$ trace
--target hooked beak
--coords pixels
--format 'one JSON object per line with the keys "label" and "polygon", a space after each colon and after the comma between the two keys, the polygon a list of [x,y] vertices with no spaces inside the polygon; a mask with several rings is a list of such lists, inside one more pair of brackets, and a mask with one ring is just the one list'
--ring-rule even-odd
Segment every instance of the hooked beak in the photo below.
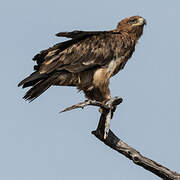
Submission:
{"label": "hooked beak", "polygon": [[138,25],[139,24],[140,25],[146,25],[147,23],[147,21],[143,18],[139,18],[138,22],[139,21]]}

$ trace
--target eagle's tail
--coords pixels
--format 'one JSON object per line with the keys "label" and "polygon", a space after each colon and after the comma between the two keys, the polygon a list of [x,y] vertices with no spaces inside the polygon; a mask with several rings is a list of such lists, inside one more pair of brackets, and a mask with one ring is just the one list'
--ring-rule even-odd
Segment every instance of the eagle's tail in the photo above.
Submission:
{"label": "eagle's tail", "polygon": [[19,86],[23,86],[23,88],[24,88],[35,85],[37,83],[43,79],[47,78],[48,77],[47,74],[41,74],[37,71],[33,73],[23,80],[18,84],[18,88]]}
{"label": "eagle's tail", "polygon": [[77,75],[68,72],[60,71],[58,72],[54,72],[48,75],[46,74],[39,74],[39,72],[35,72],[33,73],[18,84],[18,86],[23,86],[23,88],[27,87],[32,86],[26,93],[23,98],[31,102],[32,101],[38,97],[50,87],[53,85],[68,86],[75,86],[77,83],[77,79],[78,81]]}
{"label": "eagle's tail", "polygon": [[25,88],[31,86],[32,86],[30,90],[27,91],[23,98],[26,100],[32,101],[38,97],[50,87],[54,82],[58,75],[59,74],[51,74],[51,76],[50,76],[46,74],[40,74],[39,72],[35,72],[23,80],[17,85],[19,86],[23,86],[23,88]]}
{"label": "eagle's tail", "polygon": [[23,98],[26,100],[30,101],[30,102],[32,101],[38,97],[44,92],[52,85],[53,85],[54,81],[56,78],[56,76],[52,76],[41,80],[37,83],[29,90],[26,93]]}

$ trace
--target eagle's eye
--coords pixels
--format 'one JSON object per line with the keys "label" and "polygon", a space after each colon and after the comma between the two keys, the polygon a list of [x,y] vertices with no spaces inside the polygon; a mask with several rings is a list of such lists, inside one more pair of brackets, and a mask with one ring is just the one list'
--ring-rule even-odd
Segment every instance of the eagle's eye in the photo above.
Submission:
{"label": "eagle's eye", "polygon": [[128,20],[128,23],[133,24],[137,23],[139,21],[136,19],[137,18]]}

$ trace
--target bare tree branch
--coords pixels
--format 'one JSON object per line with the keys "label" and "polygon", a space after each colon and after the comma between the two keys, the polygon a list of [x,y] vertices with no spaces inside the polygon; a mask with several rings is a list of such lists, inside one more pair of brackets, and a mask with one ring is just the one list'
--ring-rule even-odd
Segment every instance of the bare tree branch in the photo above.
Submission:
{"label": "bare tree branch", "polygon": [[82,109],[87,106],[90,105],[94,106],[98,106],[102,108],[108,109],[110,108],[106,105],[100,102],[91,100],[87,100],[83,102],[81,102],[79,103],[64,109],[65,110],[60,111],[60,113],[66,112],[74,109],[82,108]]}
{"label": "bare tree branch", "polygon": [[88,100],[65,109],[66,110],[60,111],[62,112],[69,111],[73,109],[80,108],[84,108],[84,107],[89,105],[98,106],[102,108],[102,112],[100,118],[97,129],[94,131],[92,131],[92,135],[93,133],[97,138],[103,142],[108,146],[127,157],[127,158],[131,160],[136,164],[153,173],[161,178],[165,180],[180,180],[180,174],[176,173],[156,162],[142,155],[135,149],[131,147],[127,144],[121,140],[109,129],[110,125],[110,120],[111,120],[116,109],[116,106],[120,104],[122,102],[122,98],[118,97],[116,97],[109,100],[109,101],[104,104],[99,102]]}

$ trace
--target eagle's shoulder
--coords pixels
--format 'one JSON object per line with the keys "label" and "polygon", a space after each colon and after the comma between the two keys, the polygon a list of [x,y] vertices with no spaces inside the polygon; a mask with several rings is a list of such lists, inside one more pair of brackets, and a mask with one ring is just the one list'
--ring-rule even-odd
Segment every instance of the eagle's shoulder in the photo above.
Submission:
{"label": "eagle's shoulder", "polygon": [[60,53],[60,59],[58,65],[55,67],[59,70],[64,70],[64,69],[74,73],[83,71],[91,68],[97,66],[101,67],[105,65],[109,64],[110,61],[115,58],[119,55],[122,48],[123,43],[121,42],[121,38],[119,38],[119,35],[109,32],[105,32],[107,33],[103,33],[95,34],[76,43],[71,46]]}

